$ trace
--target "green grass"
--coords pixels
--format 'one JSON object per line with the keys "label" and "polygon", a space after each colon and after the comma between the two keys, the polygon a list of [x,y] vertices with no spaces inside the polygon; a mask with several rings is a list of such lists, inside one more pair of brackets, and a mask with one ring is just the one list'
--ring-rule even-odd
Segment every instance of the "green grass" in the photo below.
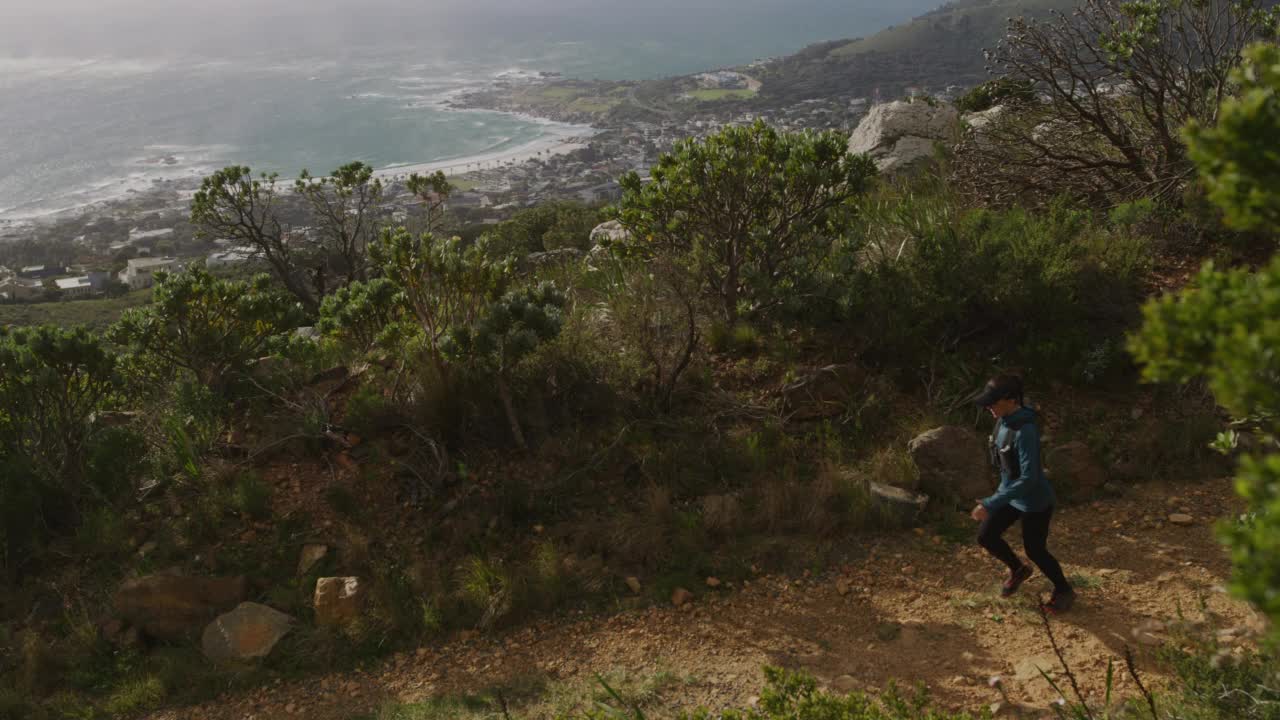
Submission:
{"label": "green grass", "polygon": [[150,302],[151,289],[130,292],[120,298],[63,301],[27,304],[0,304],[0,325],[27,326],[49,324],[65,327],[83,325],[95,330],[102,330],[116,321],[126,310],[143,306]]}
{"label": "green grass", "polygon": [[730,99],[748,99],[756,96],[757,91],[748,89],[702,89],[692,91],[686,94],[690,97],[701,102],[705,102],[720,101]]}
{"label": "green grass", "polygon": [[[370,720],[475,720],[505,717],[520,718],[530,716],[568,718],[580,718],[603,707],[616,707],[617,703],[612,694],[595,678],[551,683],[540,677],[524,676],[476,693],[438,697],[414,703],[387,703]],[[637,673],[618,671],[602,674],[601,679],[624,699],[628,707],[650,707],[659,702],[666,693],[680,686],[697,684],[696,677],[680,677],[670,672],[661,670],[653,673]]]}

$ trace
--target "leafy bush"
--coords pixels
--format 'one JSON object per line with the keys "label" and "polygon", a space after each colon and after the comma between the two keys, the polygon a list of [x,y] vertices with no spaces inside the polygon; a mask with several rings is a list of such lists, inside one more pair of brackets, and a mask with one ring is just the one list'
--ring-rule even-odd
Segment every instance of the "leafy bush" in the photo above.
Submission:
{"label": "leafy bush", "polygon": [[571,248],[586,252],[590,247],[590,233],[603,220],[603,213],[598,209],[571,202],[558,201],[543,203],[535,207],[522,210],[486,233],[486,248],[493,257],[502,258],[514,255],[520,257],[535,253]]}
{"label": "leafy bush", "polygon": [[1010,103],[1016,104],[1030,102],[1036,99],[1034,84],[1028,81],[1009,78],[996,78],[973,88],[956,100],[955,105],[961,113],[973,113],[986,111],[998,105]]}
{"label": "leafy bush", "polygon": [[403,296],[392,282],[383,277],[365,282],[356,282],[342,288],[325,298],[320,307],[320,316],[316,327],[321,333],[334,338],[351,351],[360,354],[370,351],[383,337],[387,327],[400,320],[403,312]]}
{"label": "leafy bush", "polygon": [[402,229],[384,232],[380,240],[371,250],[385,277],[399,290],[420,333],[419,337],[428,359],[444,377],[448,376],[445,346],[450,333],[469,330],[477,324],[492,302],[496,301],[508,287],[512,272],[510,259],[495,261],[486,254],[483,244],[464,247],[459,239],[442,239],[427,233],[416,237]]}
{"label": "leafy bush", "polygon": [[462,325],[455,327],[448,335],[445,350],[452,357],[492,372],[514,438],[521,448],[526,446],[523,430],[516,414],[510,388],[510,379],[517,366],[541,344],[554,339],[560,332],[563,320],[562,313],[566,300],[553,284],[545,283],[536,288],[511,291],[491,305],[473,326]]}
{"label": "leafy bush", "polygon": [[129,348],[133,353],[154,358],[165,366],[188,371],[201,383],[221,393],[228,391],[233,381],[246,372],[251,362],[261,357],[281,334],[296,327],[302,318],[297,304],[272,288],[268,276],[259,276],[248,282],[220,279],[199,267],[178,274],[158,276],[152,304],[144,308],[129,311],[107,332],[110,339]]}
{"label": "leafy bush", "polygon": [[101,479],[100,469],[94,463],[102,446],[94,446],[100,427],[91,422],[92,416],[105,405],[117,385],[116,362],[97,339],[82,329],[68,330],[45,326],[0,332],[0,500],[5,508],[0,513],[0,536],[4,541],[0,569],[11,571],[27,558],[26,553],[48,532],[62,532],[73,528],[80,508],[88,502],[111,504],[110,486],[100,486],[89,479]]}
{"label": "leafy bush", "polygon": [[1209,190],[1211,199],[1223,209],[1229,222],[1241,228],[1275,227],[1280,221],[1280,166],[1273,152],[1263,151],[1280,134],[1280,45],[1257,44],[1244,51],[1245,65],[1233,71],[1232,78],[1239,87],[1238,96],[1224,100],[1215,127],[1192,122],[1185,133],[1191,156]]}
{"label": "leafy bush", "polygon": [[[1248,503],[1249,511],[1241,521],[1224,527],[1235,565],[1234,588],[1274,620],[1280,620],[1280,451],[1280,366],[1275,349],[1280,343],[1280,255],[1256,273],[1245,270],[1220,271],[1208,263],[1190,287],[1175,295],[1152,301],[1145,310],[1146,322],[1130,345],[1150,381],[1183,382],[1205,376],[1218,402],[1237,418],[1237,429],[1223,434],[1218,445],[1231,450],[1239,443],[1237,430],[1252,433],[1256,451],[1242,460],[1236,486]],[[1273,152],[1261,152],[1253,145],[1280,128],[1280,114],[1273,100],[1280,91],[1280,73],[1273,67],[1280,55],[1276,48],[1258,47],[1249,51],[1250,65],[1234,75],[1241,83],[1241,97],[1223,104],[1224,123],[1215,131],[1204,131],[1192,126],[1188,132],[1193,156],[1230,221],[1243,228],[1264,227],[1269,218],[1280,217],[1280,195],[1269,182],[1280,174],[1280,157]]]}
{"label": "leafy bush", "polygon": [[717,306],[722,320],[733,326],[744,312],[752,315],[775,306],[798,291],[849,221],[853,212],[849,200],[866,192],[877,172],[872,160],[847,153],[847,138],[839,133],[781,133],[760,120],[749,127],[729,127],[705,139],[680,141],[651,171],[652,182],[644,183],[635,172],[621,178],[624,194],[616,217],[629,232],[622,249],[641,258],[663,257],[667,265],[663,271],[688,273],[702,294]]}
{"label": "leafy bush", "polygon": [[1079,380],[1098,378],[1123,366],[1123,356],[1100,345],[1098,340],[1115,334],[1137,318],[1140,275],[1146,264],[1143,238],[1107,230],[1088,213],[1057,204],[1041,214],[1019,209],[1003,211],[958,209],[946,195],[883,200],[867,209],[859,240],[844,243],[828,265],[829,295],[871,358],[904,369],[918,365],[933,366],[941,357],[967,346],[987,356]]}

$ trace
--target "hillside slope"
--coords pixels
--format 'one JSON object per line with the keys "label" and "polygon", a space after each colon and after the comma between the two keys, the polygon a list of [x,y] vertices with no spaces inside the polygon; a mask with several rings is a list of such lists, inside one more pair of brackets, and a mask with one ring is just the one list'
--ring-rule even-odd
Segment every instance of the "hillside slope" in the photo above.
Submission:
{"label": "hillside slope", "polygon": [[[805,670],[836,690],[877,689],[894,679],[926,683],[942,707],[980,710],[999,698],[986,679],[1001,675],[1012,701],[1042,710],[1058,696],[1038,672],[1062,675],[1034,606],[1048,584],[1036,576],[1015,599],[1001,600],[997,593],[1002,570],[971,542],[955,543],[918,532],[869,538],[865,545],[840,548],[846,564],[837,574],[798,578],[760,576],[741,587],[701,588],[694,602],[682,609],[658,607],[541,622],[492,636],[465,636],[396,657],[380,667],[283,684],[244,694],[231,694],[200,707],[153,713],[148,720],[305,717],[322,720],[497,717],[499,702],[509,702],[513,718],[577,717],[600,696],[594,673],[602,673],[644,706],[648,717],[671,717],[692,706],[722,708],[749,704],[762,688],[760,669],[765,664]],[[1212,531],[1212,519],[1239,513],[1239,502],[1226,479],[1195,486],[1151,485],[1133,488],[1128,496],[1064,509],[1050,541],[1080,589],[1081,599],[1075,611],[1055,622],[1058,641],[1087,694],[1103,687],[1107,665],[1132,644],[1147,682],[1158,685],[1165,668],[1156,659],[1156,647],[1167,642],[1180,615],[1192,625],[1231,629],[1232,643],[1244,643],[1264,626],[1255,611],[1222,593],[1230,563]],[[1164,516],[1185,508],[1196,514],[1190,528],[1169,524]],[[1117,696],[1131,697],[1137,690],[1126,676],[1117,679]]]}
{"label": "hillside slope", "polygon": [[936,88],[952,85],[974,85],[986,79],[984,49],[994,46],[1003,35],[1008,18],[1022,15],[1043,16],[1054,10],[1067,11],[1079,4],[1077,0],[958,0],[908,22],[862,39],[833,41],[812,46],[770,65],[764,76],[763,97],[772,102],[792,102],[835,94],[850,93],[871,96],[878,90],[882,97],[891,98],[902,93],[904,88],[919,85]]}

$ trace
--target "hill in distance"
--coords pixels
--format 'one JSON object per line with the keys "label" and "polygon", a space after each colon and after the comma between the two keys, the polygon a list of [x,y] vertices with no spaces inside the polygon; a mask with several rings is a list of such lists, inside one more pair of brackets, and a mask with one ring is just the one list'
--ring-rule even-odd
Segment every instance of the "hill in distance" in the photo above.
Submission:
{"label": "hill in distance", "polygon": [[796,102],[812,98],[851,93],[870,96],[878,90],[883,98],[894,98],[910,86],[940,87],[950,85],[972,86],[987,80],[983,50],[993,47],[1002,39],[1009,18],[1020,16],[1044,17],[1054,10],[1068,12],[1078,5],[1080,0],[956,0],[904,24],[892,27],[866,38],[819,43],[769,65],[763,76],[762,99],[774,103]]}

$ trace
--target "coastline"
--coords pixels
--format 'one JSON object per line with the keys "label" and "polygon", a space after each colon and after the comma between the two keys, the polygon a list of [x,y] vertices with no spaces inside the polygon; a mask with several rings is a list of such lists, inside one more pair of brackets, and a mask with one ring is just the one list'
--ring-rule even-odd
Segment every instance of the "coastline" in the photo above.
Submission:
{"label": "coastline", "polygon": [[[514,166],[538,159],[567,154],[587,147],[589,139],[603,130],[587,125],[563,123],[523,113],[443,105],[439,109],[455,112],[481,112],[504,114],[546,127],[543,135],[527,142],[505,148],[428,162],[406,163],[375,169],[374,176],[387,180],[403,180],[411,173],[433,173],[440,170],[450,177],[460,177],[471,172],[505,166]],[[82,203],[63,207],[8,214],[17,208],[6,208],[6,212],[0,214],[0,230],[6,234],[41,225],[103,212],[136,201],[168,193],[175,193],[187,203],[206,173],[188,171],[185,177],[152,178],[149,183],[137,175],[99,183],[95,190],[114,185],[120,189],[117,193],[97,197]],[[217,168],[204,168],[210,173]]]}
{"label": "coastline", "polygon": [[536,120],[541,124],[555,126],[553,130],[534,140],[507,148],[442,160],[419,163],[409,163],[377,169],[374,175],[382,178],[401,179],[413,173],[433,173],[440,170],[450,177],[461,176],[474,171],[505,165],[516,165],[540,158],[566,154],[587,147],[587,140],[602,131],[589,126],[554,123],[516,113],[502,113],[519,117],[523,120]]}

